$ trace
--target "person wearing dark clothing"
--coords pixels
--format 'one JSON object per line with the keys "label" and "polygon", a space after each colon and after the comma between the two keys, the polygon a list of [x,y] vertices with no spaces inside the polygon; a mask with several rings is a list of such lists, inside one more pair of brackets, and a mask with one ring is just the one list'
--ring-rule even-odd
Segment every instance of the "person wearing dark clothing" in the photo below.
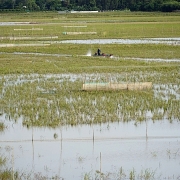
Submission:
{"label": "person wearing dark clothing", "polygon": [[101,53],[101,50],[99,49],[98,48],[97,53],[100,57]]}

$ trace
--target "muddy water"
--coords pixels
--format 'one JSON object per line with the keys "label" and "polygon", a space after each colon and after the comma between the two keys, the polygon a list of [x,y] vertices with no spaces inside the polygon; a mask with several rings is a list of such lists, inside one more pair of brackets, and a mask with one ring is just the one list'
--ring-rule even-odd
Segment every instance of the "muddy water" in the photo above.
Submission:
{"label": "muddy water", "polygon": [[179,168],[180,170],[180,122],[176,121],[170,123],[166,120],[153,122],[152,120],[135,125],[133,121],[126,123],[115,123],[90,126],[86,125],[74,127],[59,127],[55,129],[43,128],[38,128],[28,129],[22,126],[21,119],[16,123],[5,120],[5,115],[1,115],[0,120],[4,122],[7,128],[0,136],[1,147],[0,152],[8,158],[7,166],[19,171],[28,174],[30,173],[32,178],[40,174],[47,177],[51,177],[56,175],[65,179],[83,179],[86,173],[95,180],[95,172],[100,171],[111,179],[118,179],[120,176],[119,171],[121,167],[126,178],[134,169],[134,173],[137,178],[146,171],[153,173],[156,178],[160,179],[169,178],[173,178],[177,179],[180,175]]}

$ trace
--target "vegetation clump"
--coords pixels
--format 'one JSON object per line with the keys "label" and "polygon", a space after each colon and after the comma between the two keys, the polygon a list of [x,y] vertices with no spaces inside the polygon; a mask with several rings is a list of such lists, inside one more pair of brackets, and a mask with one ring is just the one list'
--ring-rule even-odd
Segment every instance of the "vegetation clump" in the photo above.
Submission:
{"label": "vegetation clump", "polygon": [[6,158],[5,158],[1,156],[0,157],[0,179],[5,180],[13,179],[12,178],[12,174],[11,170],[8,169],[2,170],[2,167],[5,166],[6,162]]}
{"label": "vegetation clump", "polygon": [[0,131],[4,131],[5,127],[4,123],[0,122]]}

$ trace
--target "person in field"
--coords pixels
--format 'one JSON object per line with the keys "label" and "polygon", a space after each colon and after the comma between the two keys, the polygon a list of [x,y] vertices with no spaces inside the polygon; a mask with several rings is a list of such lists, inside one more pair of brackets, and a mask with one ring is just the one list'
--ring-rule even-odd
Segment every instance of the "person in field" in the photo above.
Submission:
{"label": "person in field", "polygon": [[101,55],[101,51],[98,47],[97,53],[99,57]]}

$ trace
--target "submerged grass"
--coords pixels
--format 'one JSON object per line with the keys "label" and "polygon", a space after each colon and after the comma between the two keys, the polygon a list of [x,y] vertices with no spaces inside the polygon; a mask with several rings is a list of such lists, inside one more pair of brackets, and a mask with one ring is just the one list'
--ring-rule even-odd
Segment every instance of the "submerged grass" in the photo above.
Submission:
{"label": "submerged grass", "polygon": [[[18,121],[21,117],[23,125],[28,128],[32,126],[41,127],[54,127],[66,125],[93,124],[97,124],[124,121],[122,122],[135,121],[135,125],[144,120],[158,120],[167,119],[171,122],[174,120],[180,120],[180,116],[179,112],[180,106],[180,66],[179,62],[164,62],[140,61],[130,59],[132,58],[150,58],[179,59],[180,55],[179,46],[160,44],[153,45],[143,44],[130,45],[122,44],[90,45],[60,44],[52,39],[39,39],[42,37],[49,37],[58,36],[57,41],[69,39],[122,38],[135,39],[157,37],[180,37],[180,18],[179,13],[165,13],[121,12],[106,12],[95,14],[65,14],[61,15],[56,12],[50,12],[32,13],[1,14],[1,21],[8,22],[32,22],[28,26],[21,24],[10,26],[0,26],[0,43],[25,44],[33,43],[50,44],[47,46],[34,46],[0,47],[1,52],[0,57],[0,115],[5,114],[6,121]],[[81,90],[83,80],[93,82],[105,82],[109,80],[113,82],[137,82],[150,81],[154,84],[152,90],[144,91],[117,91],[85,92]],[[134,169],[126,173],[122,168],[116,173],[104,173],[97,171],[95,175],[90,173],[84,174],[84,179],[92,179],[92,177],[103,179],[111,178],[114,179],[155,179],[155,172],[148,169],[142,171],[138,174]],[[0,179],[26,179],[32,177],[32,173],[28,174],[12,173],[12,169],[5,169],[0,172]],[[86,54],[90,49],[93,53],[100,47],[103,52],[117,56],[117,59],[111,59],[81,56]],[[68,31],[74,32],[79,31],[91,31],[98,33],[95,35],[80,35],[75,36],[62,34]],[[10,37],[33,37],[32,40],[19,40],[10,39]],[[46,177],[40,174],[34,174],[33,179],[45,179]],[[0,156],[0,168],[4,165],[5,159]],[[0,122],[0,131],[4,129],[4,124]],[[88,27],[76,27],[74,26],[84,25]],[[43,29],[37,31],[32,28],[38,28]],[[69,56],[58,56],[63,54],[71,55]],[[58,136],[55,132],[54,139]],[[126,57],[131,58],[126,61]],[[13,29],[22,29],[17,31]],[[55,180],[59,177],[53,177]],[[37,40],[33,39],[37,36]]]}
{"label": "submerged grass", "polygon": [[159,179],[159,175],[154,171],[150,169],[141,170],[141,172],[139,173],[135,171],[135,169],[130,170],[129,172],[125,172],[125,171],[122,167],[116,172],[109,172],[103,173],[97,170],[96,171],[94,174],[92,172],[86,173],[84,175],[84,180],[99,179],[105,180],[106,179],[116,179],[121,180],[125,179],[134,180],[136,179],[147,180]]}
{"label": "submerged grass", "polygon": [[[28,26],[24,24],[9,25],[1,26],[1,43],[26,44],[48,44],[48,46],[29,46],[1,47],[1,57],[0,70],[1,78],[0,85],[1,97],[0,101],[2,112],[7,114],[7,119],[17,119],[21,116],[24,116],[23,124],[27,126],[49,126],[87,124],[120,121],[127,121],[131,120],[142,121],[148,119],[147,114],[150,114],[150,118],[154,120],[166,118],[171,119],[179,119],[177,110],[179,107],[179,94],[178,90],[180,77],[179,72],[180,67],[179,62],[154,62],[145,60],[149,58],[156,59],[179,59],[180,56],[179,45],[151,44],[106,44],[102,45],[89,44],[85,45],[79,44],[61,44],[58,40],[75,39],[81,39],[124,38],[133,39],[157,37],[180,37],[179,13],[159,13],[107,12],[95,14],[60,14],[52,12],[42,13],[17,14],[14,16],[11,14],[2,15],[2,21],[7,22],[13,21],[20,22],[31,22]],[[82,92],[81,88],[84,79],[103,82],[109,79],[116,82],[136,82],[151,81],[155,85],[151,91],[133,92],[122,91],[116,92]],[[89,57],[85,56],[89,50],[93,55],[99,46],[104,53],[113,54],[117,57],[113,59],[94,57]],[[65,35],[62,33],[67,31],[74,32],[98,32],[94,35]],[[33,37],[32,40],[14,39],[9,37]],[[43,39],[43,37],[52,37],[57,35],[58,39]],[[163,85],[167,84],[167,89],[157,89]],[[144,58],[144,61],[133,60],[133,58]],[[58,78],[53,76],[53,74],[58,74]],[[169,92],[171,88],[176,93]],[[77,80],[74,76],[78,76]]]}
{"label": "submerged grass", "polygon": [[2,167],[5,166],[6,162],[6,158],[5,158],[2,156],[0,156],[0,179],[4,180],[8,180],[13,178],[12,175],[12,174],[11,170],[8,169],[2,170]]}
{"label": "submerged grass", "polygon": [[8,180],[13,178],[12,175],[11,171],[9,170],[5,170],[2,172],[0,172],[0,179],[4,180]]}
{"label": "submerged grass", "polygon": [[4,123],[0,122],[0,132],[3,131],[4,131],[5,127]]}
{"label": "submerged grass", "polygon": [[[173,84],[166,79],[169,85],[165,88],[174,90],[171,92],[167,92],[161,89],[159,94],[159,86],[153,88],[153,90],[145,91],[108,91],[106,92],[102,91],[88,92],[82,91],[83,75],[76,76],[75,74],[65,74],[64,77],[60,75],[56,75],[56,78],[51,75],[47,76],[43,75],[34,77],[30,75],[25,76],[13,77],[7,80],[4,87],[4,92],[1,101],[3,112],[7,114],[6,118],[17,120],[21,115],[23,118],[23,125],[28,127],[33,126],[40,126],[55,127],[63,125],[95,124],[121,121],[126,122],[132,120],[139,122],[149,119],[155,120],[168,119],[171,121],[174,119],[180,119],[178,110],[180,106],[178,94],[176,96],[173,92],[178,92],[179,85],[172,85],[178,82],[178,74],[174,73],[173,79],[175,80]],[[164,79],[164,74],[166,78],[172,73],[170,72],[157,76],[157,73],[152,74],[151,72],[141,72],[141,75],[135,71],[133,76],[127,76],[131,73],[125,74],[112,74],[108,76],[105,74],[99,74],[89,75],[85,74],[87,81],[99,82],[105,82],[109,80],[116,82],[125,82],[127,77],[129,82],[140,81],[147,81],[151,80],[155,83],[159,84],[159,79]]]}

